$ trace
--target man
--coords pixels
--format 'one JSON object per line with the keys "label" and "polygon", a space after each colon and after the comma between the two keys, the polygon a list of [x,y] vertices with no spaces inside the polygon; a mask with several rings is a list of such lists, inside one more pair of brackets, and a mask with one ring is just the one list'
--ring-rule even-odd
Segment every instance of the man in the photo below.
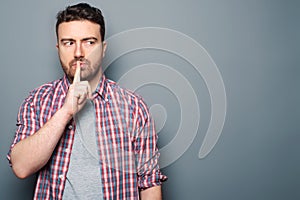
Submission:
{"label": "man", "polygon": [[153,121],[143,100],[131,92],[121,88],[114,82],[107,79],[103,73],[101,63],[104,56],[107,44],[104,40],[105,30],[104,20],[100,10],[84,3],[80,3],[69,7],[58,13],[56,27],[58,55],[65,74],[63,78],[43,85],[31,92],[21,105],[18,116],[16,134],[7,157],[16,176],[20,178],[25,178],[37,172],[38,176],[34,199],[161,199],[161,184],[167,177],[161,174],[158,164],[157,136],[154,130]]}

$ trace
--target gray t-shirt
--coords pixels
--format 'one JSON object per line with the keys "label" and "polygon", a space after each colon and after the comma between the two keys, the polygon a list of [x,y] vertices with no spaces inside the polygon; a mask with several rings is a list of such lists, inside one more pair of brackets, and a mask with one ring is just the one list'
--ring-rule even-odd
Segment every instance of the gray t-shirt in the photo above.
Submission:
{"label": "gray t-shirt", "polygon": [[86,104],[82,110],[76,114],[75,118],[76,124],[76,128],[70,161],[65,188],[63,195],[63,200],[78,200],[103,199],[101,176],[100,170],[99,157],[97,145],[96,141],[95,120],[95,113],[93,104],[89,99]]}

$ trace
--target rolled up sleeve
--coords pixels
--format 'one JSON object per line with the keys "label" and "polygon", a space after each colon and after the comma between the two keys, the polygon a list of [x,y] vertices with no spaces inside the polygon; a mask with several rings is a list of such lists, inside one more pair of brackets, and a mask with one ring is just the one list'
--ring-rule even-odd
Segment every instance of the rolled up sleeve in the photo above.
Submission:
{"label": "rolled up sleeve", "polygon": [[33,108],[32,103],[32,97],[30,96],[26,99],[25,99],[20,107],[17,118],[16,126],[17,126],[13,141],[10,147],[9,151],[6,156],[9,162],[9,163],[11,167],[11,151],[12,149],[17,143],[31,135],[35,133],[37,129],[38,124],[36,119],[37,117],[37,113],[35,109]]}
{"label": "rolled up sleeve", "polygon": [[160,185],[167,180],[167,176],[163,175],[161,171],[158,163],[160,154],[157,147],[157,141],[158,137],[155,131],[154,122],[148,111],[146,104],[143,102],[141,102],[140,106],[138,121],[138,136],[136,139],[136,160],[138,179],[138,186],[140,190],[143,190],[155,186]]}

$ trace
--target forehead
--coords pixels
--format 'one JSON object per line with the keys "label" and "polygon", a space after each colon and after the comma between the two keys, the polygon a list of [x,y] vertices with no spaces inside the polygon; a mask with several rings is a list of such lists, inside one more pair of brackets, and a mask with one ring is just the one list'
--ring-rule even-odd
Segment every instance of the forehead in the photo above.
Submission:
{"label": "forehead", "polygon": [[91,37],[100,38],[100,25],[86,20],[81,20],[83,21],[77,21],[65,22],[61,23],[58,27],[58,38],[67,38],[78,39],[82,38]]}

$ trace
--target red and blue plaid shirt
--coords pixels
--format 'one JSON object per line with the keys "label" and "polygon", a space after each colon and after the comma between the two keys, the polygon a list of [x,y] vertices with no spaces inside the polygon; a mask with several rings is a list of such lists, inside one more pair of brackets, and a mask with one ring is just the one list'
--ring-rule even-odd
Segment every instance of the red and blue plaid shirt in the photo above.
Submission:
{"label": "red and blue plaid shirt", "polygon": [[[161,173],[158,163],[159,153],[157,147],[157,136],[155,132],[153,120],[151,118],[147,107],[143,100],[138,96],[127,90],[121,88],[114,82],[108,79],[103,75],[99,84],[96,90],[93,94],[93,103],[95,108],[96,114],[97,145],[99,150],[101,175],[103,188],[104,199],[116,200],[119,199],[139,199],[139,191],[154,186],[159,185],[168,178]],[[63,78],[44,85],[32,91],[29,96],[24,101],[20,108],[17,121],[17,128],[15,138],[11,146],[11,149],[17,143],[38,131],[55,113],[63,105],[70,83],[65,75]],[[62,199],[72,148],[76,125],[73,118],[66,127],[65,132],[60,140],[49,161],[38,173],[38,177],[35,192],[34,199]],[[7,157],[10,162],[10,151]]]}

